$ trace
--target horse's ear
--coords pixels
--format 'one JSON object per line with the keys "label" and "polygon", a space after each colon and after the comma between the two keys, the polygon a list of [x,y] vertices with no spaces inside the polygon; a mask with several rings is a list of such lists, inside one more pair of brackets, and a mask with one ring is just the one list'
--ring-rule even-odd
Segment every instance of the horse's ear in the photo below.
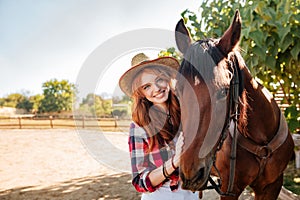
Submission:
{"label": "horse's ear", "polygon": [[240,14],[238,10],[236,10],[233,21],[232,22],[230,26],[223,35],[220,40],[217,46],[224,54],[225,55],[226,55],[232,51],[238,43],[240,38],[241,32],[241,19]]}
{"label": "horse's ear", "polygon": [[175,30],[175,35],[176,43],[178,48],[181,53],[185,54],[188,48],[191,44],[191,38],[189,32],[184,24],[184,20],[182,18],[177,24]]}

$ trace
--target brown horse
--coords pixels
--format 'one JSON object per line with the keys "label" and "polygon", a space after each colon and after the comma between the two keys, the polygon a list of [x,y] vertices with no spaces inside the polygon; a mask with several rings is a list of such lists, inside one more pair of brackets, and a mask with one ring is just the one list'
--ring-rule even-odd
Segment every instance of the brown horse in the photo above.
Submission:
{"label": "brown horse", "polygon": [[[176,88],[180,100],[183,132],[185,140],[180,165],[180,175],[182,182],[182,188],[194,191],[201,191],[210,187],[216,189],[223,199],[237,199],[248,184],[254,191],[256,200],[260,199],[266,200],[277,199],[283,183],[283,173],[293,154],[294,144],[284,117],[272,96],[263,86],[254,80],[238,50],[238,44],[241,32],[241,22],[240,13],[236,11],[233,22],[220,39],[210,39],[202,40],[192,43],[189,33],[184,24],[183,20],[179,21],[176,27],[176,40],[178,48],[184,56],[179,72]],[[209,175],[219,176],[220,184],[213,182]]]}

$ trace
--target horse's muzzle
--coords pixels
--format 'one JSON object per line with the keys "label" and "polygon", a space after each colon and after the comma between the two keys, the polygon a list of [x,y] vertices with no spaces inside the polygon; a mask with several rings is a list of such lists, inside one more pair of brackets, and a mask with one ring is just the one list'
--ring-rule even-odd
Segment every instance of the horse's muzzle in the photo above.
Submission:
{"label": "horse's muzzle", "polygon": [[191,179],[187,179],[185,178],[184,173],[180,172],[180,177],[182,181],[182,189],[184,189],[194,191],[200,191],[206,187],[208,181],[209,173],[207,173],[207,169],[203,168],[200,168],[197,174]]}

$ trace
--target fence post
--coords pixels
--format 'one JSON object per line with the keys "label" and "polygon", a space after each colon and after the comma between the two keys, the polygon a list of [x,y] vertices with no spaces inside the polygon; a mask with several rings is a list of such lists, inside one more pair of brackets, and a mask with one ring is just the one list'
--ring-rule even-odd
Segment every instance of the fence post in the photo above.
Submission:
{"label": "fence post", "polygon": [[22,117],[18,117],[19,125],[19,129],[22,129],[21,118]]}
{"label": "fence post", "polygon": [[82,128],[85,128],[85,116],[83,114],[82,119]]}
{"label": "fence post", "polygon": [[117,128],[117,121],[118,117],[117,116],[113,119],[116,119],[114,120],[115,124],[115,128]]}
{"label": "fence post", "polygon": [[53,128],[53,120],[52,122],[53,118],[52,116],[49,116],[50,123],[50,127]]}

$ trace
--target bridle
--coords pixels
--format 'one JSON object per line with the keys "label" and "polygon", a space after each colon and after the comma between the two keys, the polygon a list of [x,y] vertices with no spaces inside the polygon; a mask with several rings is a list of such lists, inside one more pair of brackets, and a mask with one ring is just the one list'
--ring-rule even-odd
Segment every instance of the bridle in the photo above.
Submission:
{"label": "bridle", "polygon": [[[202,189],[214,189],[220,196],[236,196],[233,192],[237,154],[237,145],[244,149],[255,156],[259,163],[260,167],[257,177],[258,178],[264,169],[268,159],[272,154],[275,151],[282,145],[288,136],[288,126],[283,114],[280,115],[279,126],[277,131],[270,142],[269,140],[267,144],[261,145],[247,139],[244,135],[239,132],[238,127],[240,112],[240,97],[244,90],[244,75],[239,66],[238,55],[232,52],[226,61],[228,63],[228,67],[232,74],[229,88],[227,96],[227,105],[225,121],[215,149],[212,157],[213,166],[217,173],[218,177],[220,177],[220,173],[216,166],[216,155],[218,151],[220,151],[229,132],[232,140],[230,154],[230,167],[229,171],[228,184],[226,192],[221,191],[222,183],[221,178],[219,178],[216,183],[209,174],[208,182],[212,184]],[[210,54],[215,63],[219,63],[226,56],[220,52],[216,46],[209,44],[209,40],[200,41],[200,45]]]}
{"label": "bridle", "polygon": [[[221,150],[223,144],[229,132],[229,128],[233,123],[234,127],[232,137],[231,151],[230,158],[230,168],[229,181],[228,187],[226,192],[221,191],[222,181],[221,179],[218,179],[216,183],[209,174],[208,181],[212,184],[202,189],[214,189],[219,195],[224,196],[236,196],[232,193],[233,189],[235,176],[236,156],[237,144],[238,130],[237,130],[239,114],[239,98],[243,90],[243,75],[239,67],[238,60],[234,52],[227,61],[228,67],[232,74],[229,88],[227,96],[227,103],[226,116],[224,124],[218,141],[216,145],[217,146],[216,150],[213,154],[213,166],[217,172],[219,177],[221,177],[219,171],[216,166],[216,156],[217,152]],[[215,63],[219,63],[225,56],[218,50],[216,46],[210,45],[212,40],[206,39],[208,40],[201,40],[196,42],[211,56]]]}
{"label": "bridle", "polygon": [[238,62],[236,56],[234,55],[232,60],[228,60],[228,66],[232,69],[233,73],[232,80],[231,78],[229,90],[228,97],[227,115],[221,133],[220,138],[217,144],[217,149],[214,154],[213,159],[213,166],[217,172],[220,178],[220,174],[215,164],[216,158],[216,153],[221,149],[224,142],[228,134],[230,125],[231,125],[233,121],[234,127],[232,137],[231,151],[230,156],[230,170],[228,186],[226,193],[221,191],[222,182],[219,178],[217,184],[210,175],[208,181],[212,184],[204,189],[215,189],[218,194],[222,196],[236,196],[232,192],[234,184],[236,159],[237,141],[238,130],[237,129],[239,114],[239,98],[241,89],[241,72],[237,63]]}

